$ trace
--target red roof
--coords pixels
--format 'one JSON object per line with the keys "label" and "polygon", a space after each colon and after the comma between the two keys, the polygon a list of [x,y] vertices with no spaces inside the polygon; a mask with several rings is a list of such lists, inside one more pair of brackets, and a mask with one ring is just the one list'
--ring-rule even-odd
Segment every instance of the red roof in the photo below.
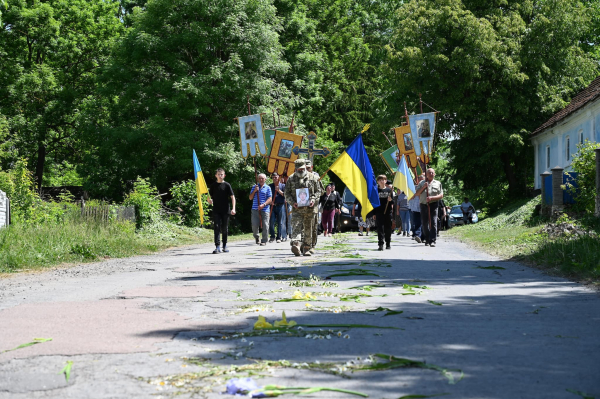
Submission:
{"label": "red roof", "polygon": [[531,136],[534,136],[540,133],[546,129],[554,126],[567,117],[582,108],[589,103],[600,97],[600,76],[598,76],[591,84],[575,96],[567,106],[555,114],[542,125],[532,132]]}

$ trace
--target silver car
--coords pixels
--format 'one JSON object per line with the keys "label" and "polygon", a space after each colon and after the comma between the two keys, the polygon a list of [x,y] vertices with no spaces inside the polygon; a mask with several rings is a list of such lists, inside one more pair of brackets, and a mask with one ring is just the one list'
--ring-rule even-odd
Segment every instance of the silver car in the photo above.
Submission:
{"label": "silver car", "polygon": [[[458,225],[464,225],[465,223],[462,210],[460,205],[454,205],[451,209],[448,222],[450,227]],[[472,223],[478,223],[478,215],[481,211],[477,211],[473,213],[472,219]]]}

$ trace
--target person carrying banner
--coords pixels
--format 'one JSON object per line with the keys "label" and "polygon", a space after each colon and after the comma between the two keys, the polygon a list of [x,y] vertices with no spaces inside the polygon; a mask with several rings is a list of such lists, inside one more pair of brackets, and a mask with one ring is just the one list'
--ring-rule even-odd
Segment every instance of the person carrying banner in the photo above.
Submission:
{"label": "person carrying banner", "polygon": [[387,187],[387,178],[384,174],[377,177],[378,191],[380,205],[374,208],[372,212],[376,222],[378,237],[378,250],[383,251],[384,240],[386,245],[386,249],[391,249],[392,219],[394,214],[393,195],[392,188]]}
{"label": "person carrying banner", "polygon": [[[274,172],[272,176],[273,183],[269,184],[272,192],[273,198],[269,227],[270,243],[276,240],[277,243],[286,240],[286,219],[285,198],[284,194],[285,184],[281,183],[278,173]],[[275,228],[277,225],[277,236],[275,236]]]}
{"label": "person carrying banner", "polygon": [[[262,246],[266,245],[268,238],[268,234],[270,210],[270,205],[272,201],[272,193],[270,187],[265,184],[266,180],[266,175],[262,173],[257,176],[258,184],[253,185],[249,198],[252,202],[251,217],[251,221],[253,233],[256,243]],[[260,241],[259,230],[262,226],[262,239]]]}
{"label": "person carrying banner", "polygon": [[437,235],[438,210],[439,206],[438,201],[443,198],[443,190],[441,182],[434,179],[435,175],[434,169],[428,168],[426,174],[426,179],[418,184],[415,195],[418,195],[420,199],[421,217],[423,233],[424,233],[425,245],[430,245],[431,247],[435,247]]}
{"label": "person carrying banner", "polygon": [[[313,246],[313,232],[316,228],[315,223],[315,209],[318,209],[318,200],[322,192],[321,188],[322,186],[317,177],[307,171],[304,158],[295,160],[295,172],[288,178],[284,192],[286,200],[289,204],[292,204],[292,222],[291,251],[297,256],[303,255],[310,256],[314,253]],[[309,202],[308,206],[302,207],[298,207],[298,202],[297,193],[306,191],[303,189],[307,189],[309,194]],[[301,235],[301,242],[296,239],[299,234]]]}
{"label": "person carrying banner", "polygon": [[[223,168],[218,168],[215,174],[217,181],[211,184],[208,189],[210,196],[207,202],[213,206],[212,214],[213,218],[214,240],[216,248],[213,252],[213,254],[221,253],[220,245],[221,243],[220,236],[222,233],[222,252],[230,252],[227,248],[228,232],[228,223],[229,215],[235,215],[236,202],[233,190],[230,184],[224,181],[225,176],[225,172]],[[231,210],[229,205],[231,199]]]}

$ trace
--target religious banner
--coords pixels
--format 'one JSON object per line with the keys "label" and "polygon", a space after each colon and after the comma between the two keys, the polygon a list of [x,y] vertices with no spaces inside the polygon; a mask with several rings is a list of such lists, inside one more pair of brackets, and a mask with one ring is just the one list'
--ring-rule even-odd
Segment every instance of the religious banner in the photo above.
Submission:
{"label": "religious banner", "polygon": [[400,154],[397,144],[380,154],[382,158],[392,173],[394,173],[397,171],[400,160]]}
{"label": "religious banner", "polygon": [[265,141],[267,148],[267,156],[271,155],[271,151],[274,140],[276,133],[276,131],[280,131],[289,133],[289,126],[284,126],[286,127],[277,127],[270,129],[265,129],[264,132],[265,137]]}
{"label": "religious banner", "polygon": [[413,169],[418,166],[417,157],[414,147],[410,126],[401,126],[394,129],[396,138],[397,146],[401,155],[406,155],[408,159],[407,159],[409,168]]}
{"label": "religious banner", "polygon": [[299,156],[293,152],[293,147],[301,147],[303,136],[290,133],[283,131],[277,130],[273,142],[269,158],[267,169],[270,174],[276,172],[280,175],[285,175],[290,176],[295,170],[294,162]]}
{"label": "religious banner", "polygon": [[[256,146],[258,146],[258,153],[263,156],[268,154],[265,141],[265,137],[263,129],[262,118],[261,114],[256,114],[237,118],[239,126],[239,130],[241,143],[241,153],[244,158],[257,156]],[[248,146],[250,150],[248,154]]]}
{"label": "religious banner", "polygon": [[433,137],[435,132],[436,112],[421,114],[413,115],[409,115],[410,128],[413,133],[413,142],[416,155],[423,163],[428,164],[430,163],[430,157],[432,149]]}

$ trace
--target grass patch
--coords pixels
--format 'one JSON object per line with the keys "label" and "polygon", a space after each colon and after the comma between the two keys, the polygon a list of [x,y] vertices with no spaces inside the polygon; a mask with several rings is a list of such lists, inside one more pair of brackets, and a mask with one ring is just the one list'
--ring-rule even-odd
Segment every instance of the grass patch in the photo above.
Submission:
{"label": "grass patch", "polygon": [[540,231],[548,221],[534,214],[534,210],[540,199],[538,197],[528,201],[518,201],[508,206],[494,215],[476,224],[450,229],[448,235],[473,244],[489,253],[508,259],[527,262],[547,271],[551,274],[571,278],[583,280],[597,284],[600,279],[600,240],[598,236],[600,229],[597,223],[588,223],[590,218],[586,216],[578,219],[572,219],[565,215],[561,216],[558,221],[567,222],[593,232],[592,234],[552,237]]}
{"label": "grass patch", "polygon": [[[40,269],[64,263],[94,262],[101,259],[125,257],[149,253],[175,246],[208,243],[213,241],[213,234],[211,230],[185,227],[165,222],[151,228],[136,231],[134,223],[116,221],[108,223],[90,221],[86,222],[74,220],[61,223],[50,223],[35,225],[15,224],[0,230],[0,273],[12,273],[27,269]],[[247,239],[249,234],[230,239]]]}

